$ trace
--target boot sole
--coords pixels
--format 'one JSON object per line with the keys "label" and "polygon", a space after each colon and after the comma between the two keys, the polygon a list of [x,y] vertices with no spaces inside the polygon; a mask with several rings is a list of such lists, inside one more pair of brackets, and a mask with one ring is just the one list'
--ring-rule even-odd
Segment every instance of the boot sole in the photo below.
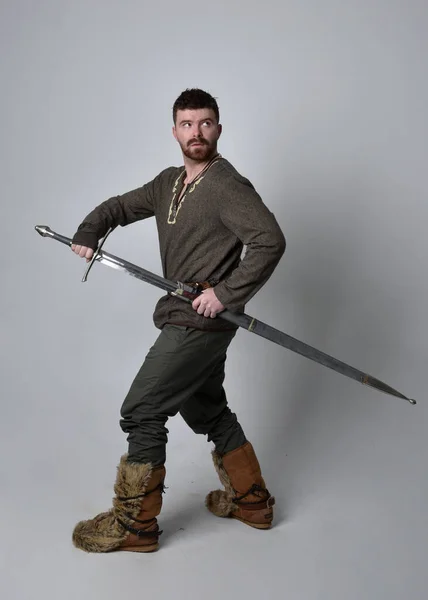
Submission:
{"label": "boot sole", "polygon": [[263,524],[259,524],[250,522],[236,516],[232,515],[230,517],[241,522],[251,527],[262,530],[266,530],[271,528],[272,524],[271,523]]}
{"label": "boot sole", "polygon": [[123,551],[138,552],[142,553],[158,551],[159,545],[157,544],[153,545],[147,546],[139,546],[141,547],[136,546],[122,547],[117,550]]}

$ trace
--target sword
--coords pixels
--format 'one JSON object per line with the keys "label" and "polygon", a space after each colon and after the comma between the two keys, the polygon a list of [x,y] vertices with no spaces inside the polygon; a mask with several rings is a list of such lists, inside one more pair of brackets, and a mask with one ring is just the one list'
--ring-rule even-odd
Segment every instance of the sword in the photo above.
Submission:
{"label": "sword", "polygon": [[[260,336],[352,379],[376,389],[381,392],[407,401],[412,405],[416,405],[416,401],[407,397],[383,382],[303,342],[298,340],[283,332],[244,313],[236,313],[226,309],[216,315],[250,332]],[[115,269],[120,270],[143,281],[162,289],[190,304],[201,293],[201,289],[179,281],[174,282],[159,276],[136,265],[102,250],[103,245],[113,228],[110,228],[100,242],[89,263],[82,279],[85,282],[92,267],[96,261]],[[48,226],[38,225],[34,227],[42,237],[49,237],[71,247],[72,240],[51,230]]]}

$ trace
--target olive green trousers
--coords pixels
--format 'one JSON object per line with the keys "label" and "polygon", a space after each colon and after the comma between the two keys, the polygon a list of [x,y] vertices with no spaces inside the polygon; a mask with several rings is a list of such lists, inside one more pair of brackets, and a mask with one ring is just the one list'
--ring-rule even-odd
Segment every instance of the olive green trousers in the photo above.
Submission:
{"label": "olive green trousers", "polygon": [[122,405],[120,425],[123,431],[128,434],[128,461],[139,462],[151,462],[155,467],[164,464],[166,459],[167,430],[166,425],[167,419],[179,413],[195,433],[206,435],[208,440],[213,442],[217,451],[222,454],[241,446],[247,441],[235,414],[229,408],[223,384],[225,376],[225,364],[228,346],[236,334],[236,330],[213,332],[200,331],[189,327],[167,324],[163,328],[155,343],[150,349],[141,368],[136,376]]}

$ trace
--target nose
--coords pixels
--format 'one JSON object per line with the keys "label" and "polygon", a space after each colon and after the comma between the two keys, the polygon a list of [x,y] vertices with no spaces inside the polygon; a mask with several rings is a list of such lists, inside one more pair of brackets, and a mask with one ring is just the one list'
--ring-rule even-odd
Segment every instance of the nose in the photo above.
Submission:
{"label": "nose", "polygon": [[199,124],[195,124],[193,128],[193,133],[194,137],[202,137],[201,131],[201,127]]}

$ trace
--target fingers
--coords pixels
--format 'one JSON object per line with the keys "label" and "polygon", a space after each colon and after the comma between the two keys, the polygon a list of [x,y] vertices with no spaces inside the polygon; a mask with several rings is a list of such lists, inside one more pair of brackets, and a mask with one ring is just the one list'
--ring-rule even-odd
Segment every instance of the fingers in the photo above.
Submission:
{"label": "fingers", "polygon": [[206,290],[191,302],[193,309],[197,311],[201,315],[205,317],[215,318],[219,312],[224,311],[224,306],[220,303],[216,297],[212,297],[212,291]]}
{"label": "fingers", "polygon": [[72,251],[82,258],[86,258],[87,262],[88,260],[89,262],[92,257],[94,252],[92,248],[85,247],[80,245],[72,244],[71,247]]}
{"label": "fingers", "polygon": [[208,305],[202,300],[204,300],[202,296],[200,296],[193,301],[192,306],[197,312],[199,314],[204,316],[205,317],[215,318],[217,313],[217,312]]}
{"label": "fingers", "polygon": [[216,316],[216,312],[212,310],[213,309],[207,307],[205,310],[200,308],[197,310],[198,314],[200,314],[207,318],[209,317],[213,318]]}

